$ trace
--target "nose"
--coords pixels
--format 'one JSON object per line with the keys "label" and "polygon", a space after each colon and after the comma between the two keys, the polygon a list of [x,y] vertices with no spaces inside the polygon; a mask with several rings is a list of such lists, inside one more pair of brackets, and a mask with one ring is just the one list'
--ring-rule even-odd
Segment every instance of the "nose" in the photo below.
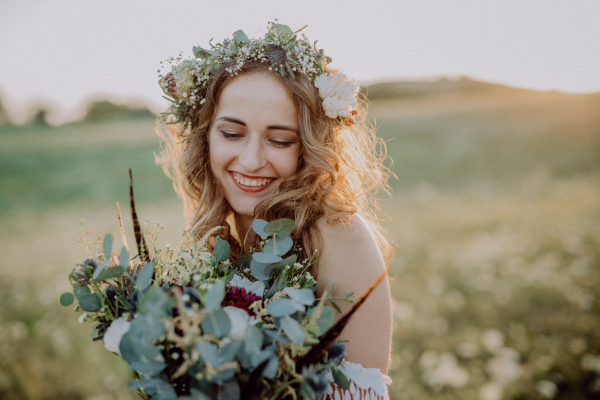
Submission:
{"label": "nose", "polygon": [[245,172],[257,172],[268,163],[265,156],[263,147],[260,139],[255,136],[259,135],[250,135],[250,139],[247,142],[247,144],[244,148],[242,153],[238,156],[238,160],[240,164],[245,170]]}

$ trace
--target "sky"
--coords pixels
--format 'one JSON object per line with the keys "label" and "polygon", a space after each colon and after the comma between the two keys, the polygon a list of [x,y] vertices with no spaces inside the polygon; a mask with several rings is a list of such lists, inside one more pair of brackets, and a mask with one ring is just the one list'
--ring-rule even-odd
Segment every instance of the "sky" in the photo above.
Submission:
{"label": "sky", "polygon": [[159,62],[180,53],[192,57],[191,49],[195,45],[206,47],[212,37],[218,43],[240,28],[251,37],[263,36],[268,21],[276,20],[296,30],[308,25],[303,32],[333,59],[333,64],[363,84],[394,79],[434,79],[441,76],[464,76],[521,87],[574,92],[600,91],[600,1],[594,0],[398,0],[392,1],[364,0],[331,1],[325,0],[172,0],[168,1],[146,0],[2,0],[0,19],[0,98],[14,120],[23,120],[31,106],[44,105],[52,107],[55,124],[82,117],[86,103],[93,99],[110,98],[116,101],[136,101],[149,105],[155,112],[167,107],[156,81]]}

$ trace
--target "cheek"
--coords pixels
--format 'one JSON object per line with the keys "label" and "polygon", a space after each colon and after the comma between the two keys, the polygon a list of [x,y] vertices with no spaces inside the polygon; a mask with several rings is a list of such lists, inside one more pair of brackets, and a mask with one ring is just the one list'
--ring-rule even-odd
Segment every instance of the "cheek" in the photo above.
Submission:
{"label": "cheek", "polygon": [[297,171],[299,163],[300,149],[289,149],[289,151],[287,152],[278,153],[273,159],[273,163],[279,175],[285,178],[289,177],[295,174]]}
{"label": "cheek", "polygon": [[219,180],[220,178],[220,173],[226,165],[227,161],[226,157],[228,153],[224,148],[223,144],[219,142],[218,138],[216,138],[211,134],[209,137],[209,159],[211,170],[214,176]]}

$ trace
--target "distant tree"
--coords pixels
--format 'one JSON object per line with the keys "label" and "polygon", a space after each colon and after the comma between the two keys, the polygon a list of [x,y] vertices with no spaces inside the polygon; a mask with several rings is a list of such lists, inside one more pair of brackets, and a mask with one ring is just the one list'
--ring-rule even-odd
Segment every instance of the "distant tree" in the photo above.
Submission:
{"label": "distant tree", "polygon": [[116,104],[106,100],[101,100],[90,103],[84,121],[96,121],[129,118],[133,117],[136,118],[150,117],[155,118],[154,114],[145,107],[135,107],[127,105]]}
{"label": "distant tree", "polygon": [[49,112],[46,108],[39,108],[35,113],[33,117],[30,121],[29,123],[30,125],[39,126],[48,126],[47,116]]}
{"label": "distant tree", "polygon": [[7,111],[5,109],[2,102],[2,99],[0,99],[0,126],[3,126],[10,125],[10,122]]}

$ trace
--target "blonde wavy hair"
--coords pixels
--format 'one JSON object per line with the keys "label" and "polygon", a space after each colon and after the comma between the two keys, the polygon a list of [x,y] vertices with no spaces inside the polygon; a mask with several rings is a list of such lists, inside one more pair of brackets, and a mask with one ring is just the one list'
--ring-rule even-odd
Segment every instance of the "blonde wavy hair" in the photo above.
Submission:
{"label": "blonde wavy hair", "polygon": [[[297,173],[281,182],[277,192],[264,198],[255,208],[255,217],[269,221],[281,218],[292,218],[297,225],[292,235],[295,239],[301,239],[304,256],[310,255],[321,243],[321,237],[316,224],[320,218],[325,218],[328,223],[343,222],[356,213],[362,216],[369,226],[385,259],[389,260],[391,248],[375,213],[378,209],[376,195],[382,191],[389,193],[387,180],[392,172],[382,163],[386,157],[386,148],[384,142],[375,136],[374,130],[366,119],[366,99],[360,98],[356,124],[345,126],[326,116],[318,90],[308,78],[298,74],[293,78],[268,69],[268,64],[257,62],[245,63],[238,74],[264,73],[272,75],[281,81],[293,99],[297,108],[301,143],[301,153]],[[160,124],[156,131],[163,140],[160,155],[156,155],[157,162],[173,181],[174,188],[183,201],[186,224],[199,238],[216,226],[226,226],[225,231],[220,234],[232,244],[233,253],[239,253],[241,240],[229,228],[234,224],[233,211],[220,189],[212,173],[209,158],[209,132],[221,93],[226,85],[234,79],[226,69],[230,64],[225,64],[216,73],[208,88],[203,106],[193,114],[191,128],[184,129],[180,124]]]}

